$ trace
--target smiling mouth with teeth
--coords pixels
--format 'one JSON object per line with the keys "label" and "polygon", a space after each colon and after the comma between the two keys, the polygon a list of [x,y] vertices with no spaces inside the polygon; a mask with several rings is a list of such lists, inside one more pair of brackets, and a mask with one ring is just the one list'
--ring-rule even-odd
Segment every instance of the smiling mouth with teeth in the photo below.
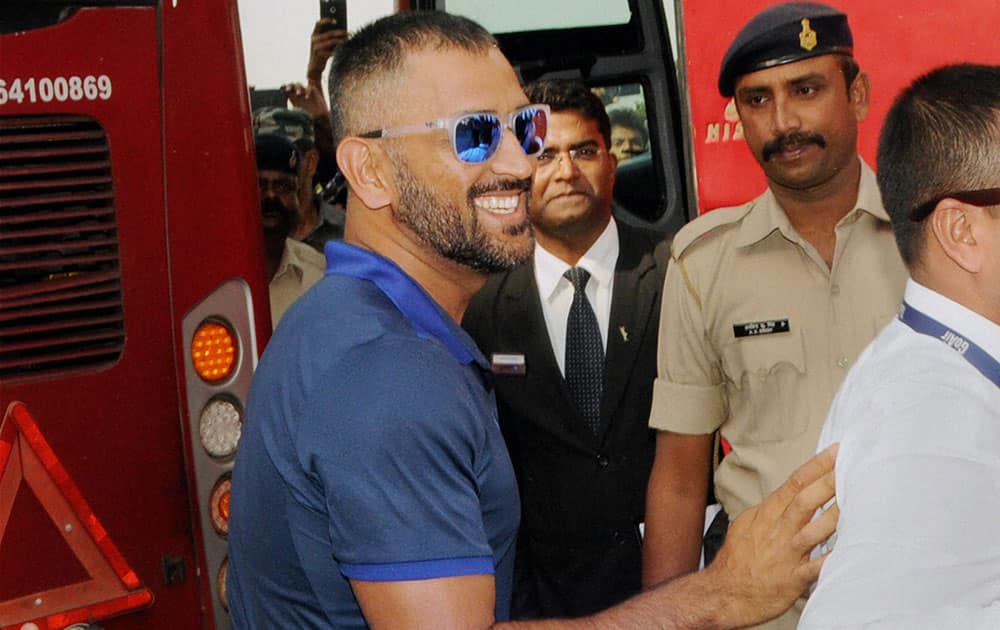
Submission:
{"label": "smiling mouth with teeth", "polygon": [[475,207],[497,214],[511,214],[516,210],[519,204],[520,195],[511,196],[506,194],[505,196],[494,196],[476,197],[474,201]]}

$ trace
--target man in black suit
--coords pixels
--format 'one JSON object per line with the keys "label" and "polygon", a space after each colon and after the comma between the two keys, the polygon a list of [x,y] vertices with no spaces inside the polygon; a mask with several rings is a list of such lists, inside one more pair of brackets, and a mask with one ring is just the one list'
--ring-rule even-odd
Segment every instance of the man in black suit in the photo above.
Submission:
{"label": "man in black suit", "polygon": [[525,87],[530,102],[549,104],[552,110],[545,149],[540,155],[529,211],[537,242],[532,261],[492,278],[473,299],[462,322],[493,364],[501,425],[519,481],[522,509],[511,618],[578,616],[602,610],[638,592],[641,587],[641,533],[646,485],[654,450],[654,439],[648,428],[661,289],[668,250],[660,234],[631,227],[612,218],[612,197],[617,159],[610,152],[610,122],[599,98],[578,82],[545,79]]}

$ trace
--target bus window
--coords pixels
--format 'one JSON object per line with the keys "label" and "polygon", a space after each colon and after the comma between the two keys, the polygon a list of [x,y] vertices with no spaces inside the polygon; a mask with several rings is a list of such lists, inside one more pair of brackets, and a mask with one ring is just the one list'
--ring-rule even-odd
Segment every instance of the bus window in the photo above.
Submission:
{"label": "bus window", "polygon": [[484,3],[479,0],[446,0],[437,4],[439,9],[471,17],[493,33],[503,33],[627,24],[632,19],[628,0],[576,0],[539,3],[535,0],[508,0],[502,3]]}
{"label": "bus window", "polygon": [[648,126],[645,111],[645,103],[641,86],[636,84],[592,88],[594,92],[600,96],[603,100],[611,122],[611,137],[609,145],[610,152],[620,161],[635,157],[650,150]]}
{"label": "bus window", "polygon": [[661,183],[654,170],[653,157],[658,148],[653,146],[657,139],[651,137],[646,112],[645,91],[640,83],[624,83],[596,86],[591,89],[604,101],[611,125],[609,150],[618,160],[614,198],[615,216],[627,222],[634,218],[653,223],[657,218],[662,196]]}

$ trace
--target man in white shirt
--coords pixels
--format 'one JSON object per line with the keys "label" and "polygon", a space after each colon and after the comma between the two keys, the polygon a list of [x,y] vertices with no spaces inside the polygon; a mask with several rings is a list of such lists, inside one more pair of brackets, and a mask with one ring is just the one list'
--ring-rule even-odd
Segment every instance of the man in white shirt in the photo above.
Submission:
{"label": "man in white shirt", "polygon": [[469,305],[463,323],[494,367],[500,421],[518,479],[522,505],[511,618],[575,617],[602,610],[640,591],[642,538],[638,529],[644,518],[645,489],[654,450],[653,434],[647,427],[655,368],[656,331],[667,250],[662,235],[614,221],[611,202],[618,159],[610,152],[611,123],[600,99],[580,82],[543,79],[525,87],[528,99],[552,107],[545,147],[538,157],[529,212],[536,239],[533,260],[490,279]]}
{"label": "man in white shirt", "polygon": [[1000,66],[959,65],[942,68],[920,78],[898,97],[884,124],[878,154],[878,181],[901,254],[911,273],[899,314],[864,352],[838,392],[820,439],[820,446],[841,442],[836,473],[837,502],[841,512],[837,540],[803,616],[800,628],[1000,628],[1000,433],[1000,135]]}

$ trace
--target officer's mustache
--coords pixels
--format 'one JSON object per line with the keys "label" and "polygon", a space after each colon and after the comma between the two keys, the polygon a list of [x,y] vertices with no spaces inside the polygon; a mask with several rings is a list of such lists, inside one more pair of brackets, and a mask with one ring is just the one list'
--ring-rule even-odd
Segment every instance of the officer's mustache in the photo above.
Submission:
{"label": "officer's mustache", "polygon": [[815,144],[821,148],[826,148],[827,144],[824,137],[818,133],[809,133],[796,132],[788,134],[783,134],[763,146],[762,155],[764,162],[769,161],[774,154],[779,153],[790,147],[803,146],[807,144]]}
{"label": "officer's mustache", "polygon": [[279,200],[273,197],[269,197],[262,200],[261,205],[262,215],[274,214],[280,216],[286,220],[290,221],[293,215],[291,209],[286,206]]}

